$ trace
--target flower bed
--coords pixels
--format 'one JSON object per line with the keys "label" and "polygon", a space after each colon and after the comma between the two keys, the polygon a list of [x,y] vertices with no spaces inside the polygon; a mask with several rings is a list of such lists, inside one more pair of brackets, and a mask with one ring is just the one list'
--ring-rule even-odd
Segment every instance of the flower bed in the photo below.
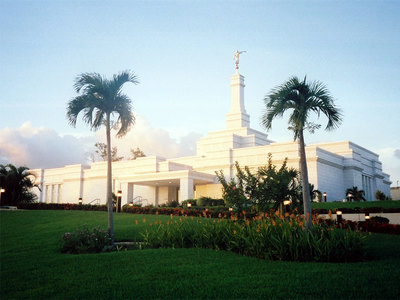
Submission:
{"label": "flower bed", "polygon": [[340,224],[336,224],[336,227],[346,229],[350,228],[353,230],[359,230],[359,231],[375,233],[394,234],[399,235],[400,233],[400,225],[384,223],[375,222],[371,221],[359,221],[361,222],[349,221],[347,220]]}
{"label": "flower bed", "polygon": [[99,205],[81,204],[77,204],[63,203],[59,204],[53,203],[40,203],[36,202],[34,203],[21,203],[17,205],[18,209],[39,210],[78,210],[99,211],[107,211],[107,206],[105,205]]}
{"label": "flower bed", "polygon": [[363,243],[363,236],[358,232],[350,229],[344,230],[315,221],[313,231],[305,231],[302,217],[293,215],[287,216],[259,216],[251,220],[241,220],[234,217],[230,219],[207,220],[190,217],[177,218],[172,215],[167,222],[156,221],[153,225],[151,222],[143,235],[144,246],[150,248],[187,248],[194,247],[233,251],[240,254],[271,260],[330,262],[345,262],[362,260],[364,256]]}

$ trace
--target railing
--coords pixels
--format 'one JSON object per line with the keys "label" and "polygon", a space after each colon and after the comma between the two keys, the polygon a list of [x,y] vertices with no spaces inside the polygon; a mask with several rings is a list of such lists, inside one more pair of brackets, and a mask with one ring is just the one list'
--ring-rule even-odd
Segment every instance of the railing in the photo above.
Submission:
{"label": "railing", "polygon": [[96,202],[95,205],[100,205],[100,200],[101,199],[97,198],[95,199],[88,203],[89,204],[93,204],[91,203]]}
{"label": "railing", "polygon": [[127,204],[133,203],[132,204],[136,205],[140,205],[142,206],[145,202],[146,206],[148,204],[148,200],[142,197],[142,196],[138,196],[136,197],[131,201]]}

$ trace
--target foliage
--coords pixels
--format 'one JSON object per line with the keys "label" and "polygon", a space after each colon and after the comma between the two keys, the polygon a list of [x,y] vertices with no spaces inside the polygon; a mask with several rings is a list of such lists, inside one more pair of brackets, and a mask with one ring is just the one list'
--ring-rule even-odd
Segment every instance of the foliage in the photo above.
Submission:
{"label": "foliage", "polygon": [[297,206],[300,201],[300,190],[297,178],[298,173],[295,169],[287,167],[287,159],[285,159],[282,165],[279,169],[272,163],[272,157],[270,153],[268,155],[268,166],[260,167],[254,175],[247,166],[242,169],[237,161],[235,165],[237,179],[232,178],[228,184],[222,170],[216,173],[219,180],[223,187],[223,198],[227,206],[236,207],[240,211],[244,209],[250,204],[255,205],[258,211],[269,211],[270,208],[278,209],[282,204],[284,200],[291,200],[293,206]]}
{"label": "foliage", "polygon": [[111,251],[113,248],[111,240],[110,233],[107,231],[100,229],[100,227],[96,227],[91,230],[90,231],[86,225],[81,228],[77,228],[75,232],[67,232],[62,235],[61,242],[61,252],[66,253],[72,254],[93,253],[103,252],[107,251]]}
{"label": "foliage", "polygon": [[383,221],[385,220],[379,220],[374,219],[376,220],[362,221],[359,222],[346,220],[341,224],[336,226],[345,229],[349,229],[372,233],[382,233],[389,234],[400,235],[400,225],[394,224],[390,224]]}
{"label": "foliage", "polygon": [[[358,187],[356,186],[351,187],[353,188],[348,188],[346,191],[346,199],[350,200],[349,201],[349,202],[353,201],[360,202],[362,199],[362,201],[366,201],[365,196],[364,198],[365,192],[364,190],[358,190]],[[348,195],[350,194],[351,196],[349,197]]]}
{"label": "foliage", "polygon": [[267,130],[271,129],[273,120],[277,117],[282,117],[287,111],[292,111],[289,120],[289,129],[293,131],[294,135],[294,141],[299,140],[299,151],[303,202],[305,215],[306,227],[308,230],[312,229],[310,196],[304,137],[304,129],[308,129],[312,133],[321,126],[308,121],[311,113],[317,113],[318,117],[321,113],[329,119],[325,129],[330,130],[336,128],[341,122],[341,114],[339,109],[335,107],[333,99],[326,87],[322,83],[315,81],[310,83],[306,81],[306,76],[302,82],[296,77],[291,77],[288,81],[273,89],[264,99],[266,110],[262,118],[262,123]]}
{"label": "foliage", "polygon": [[318,202],[321,202],[322,198],[322,193],[317,189],[315,189],[314,184],[311,184],[309,183],[310,198],[312,202],[313,201],[317,198]]}
{"label": "foliage", "polygon": [[137,146],[136,150],[132,148],[130,150],[132,156],[131,160],[136,160],[138,158],[142,157],[146,157],[145,153],[138,147]]}
{"label": "foliage", "polygon": [[[107,161],[107,155],[108,157],[107,150],[107,146],[105,143],[99,143],[101,142],[95,143],[96,151],[95,149],[95,154],[104,161]],[[123,158],[123,156],[118,156],[118,151],[117,147],[112,147],[111,152],[112,161],[114,162],[117,161],[121,161]],[[95,155],[92,155],[92,160],[94,161],[98,160],[95,157]]]}
{"label": "foliage", "polygon": [[122,137],[128,132],[135,121],[132,111],[131,101],[128,96],[122,93],[122,88],[125,83],[129,83],[138,84],[137,78],[131,71],[124,71],[116,75],[110,80],[105,78],[97,73],[84,73],[77,76],[75,80],[74,88],[80,95],[70,100],[67,106],[67,118],[70,124],[75,127],[79,114],[83,113],[83,120],[90,126],[92,130],[97,130],[104,125],[106,129],[107,163],[106,196],[108,207],[108,226],[112,240],[114,233],[113,211],[112,198],[112,164],[111,141],[111,127],[113,122],[112,117],[117,114],[118,117],[113,128],[118,130],[117,137]]}
{"label": "foliage", "polygon": [[221,169],[220,173],[216,172],[218,179],[222,185],[223,187],[223,192],[222,196],[224,200],[226,206],[233,207],[237,208],[240,211],[244,209],[246,205],[247,201],[247,197],[245,195],[243,189],[239,188],[239,183],[236,183],[235,179],[231,178],[229,182],[227,181],[226,180],[222,170]]}
{"label": "foliage", "polygon": [[173,201],[168,201],[167,204],[169,207],[178,207],[179,206],[179,202],[175,200],[171,200]]}
{"label": "foliage", "polygon": [[21,203],[18,205],[18,209],[35,210],[78,210],[99,211],[107,211],[107,206],[105,205],[100,205],[82,204],[60,203],[42,203],[37,202],[33,203]]}
{"label": "foliage", "polygon": [[196,200],[197,205],[200,206],[204,206],[202,207],[209,206],[220,206],[225,204],[223,203],[225,203],[223,199],[214,199],[210,197],[200,197],[200,198]]}
{"label": "foliage", "polygon": [[372,222],[384,224],[389,224],[390,220],[387,218],[379,216],[374,216],[372,217],[371,217],[369,222]]}
{"label": "foliage", "polygon": [[362,238],[359,233],[349,230],[348,231],[316,223],[312,232],[304,230],[303,221],[298,217],[292,216],[287,218],[269,217],[258,217],[251,221],[238,221],[234,218],[230,220],[201,220],[187,217],[176,219],[172,216],[166,223],[158,222],[151,224],[150,228],[142,235],[146,246],[153,248],[185,248],[194,247],[233,251],[243,255],[272,260],[344,262],[361,260],[364,256]]}
{"label": "foliage", "polygon": [[375,194],[375,199],[379,201],[382,201],[386,199],[386,195],[382,192],[383,191],[377,190]]}
{"label": "foliage", "polygon": [[38,197],[30,190],[35,187],[39,188],[35,183],[34,185],[35,176],[29,172],[29,168],[21,166],[22,167],[18,167],[12,164],[8,164],[6,165],[0,165],[0,188],[4,189],[4,191],[1,195],[1,201],[0,205],[16,206],[20,203],[27,203],[34,202]]}
{"label": "foliage", "polygon": [[388,201],[392,200],[391,197],[386,196],[385,193],[381,192],[383,191],[377,190],[375,194],[375,199],[379,201],[383,201],[387,200]]}
{"label": "foliage", "polygon": [[181,202],[182,207],[187,207],[188,203],[190,203],[192,207],[195,206],[197,206],[197,203],[198,199],[188,199],[183,201],[182,200],[182,204]]}

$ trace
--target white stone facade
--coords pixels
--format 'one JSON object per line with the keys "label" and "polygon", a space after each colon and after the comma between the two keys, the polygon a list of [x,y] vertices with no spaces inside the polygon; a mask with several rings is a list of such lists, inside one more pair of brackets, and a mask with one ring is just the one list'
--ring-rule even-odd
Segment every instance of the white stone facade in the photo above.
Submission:
{"label": "white stone facade", "polygon": [[[268,163],[268,153],[272,154],[273,164],[280,165],[286,157],[289,167],[299,168],[298,144],[293,142],[278,143],[268,140],[266,134],[250,128],[250,116],[246,113],[244,103],[244,77],[237,72],[231,78],[231,108],[226,117],[227,129],[210,133],[198,141],[196,156],[165,159],[158,157],[147,157],[113,163],[113,192],[122,191],[122,203],[142,201],[142,204],[158,205],[175,200],[179,201],[204,196],[220,198],[223,192],[214,172],[222,170],[227,178],[235,176],[234,167],[236,160],[241,165],[255,169]],[[355,186],[365,191],[367,200],[374,200],[374,194],[378,189],[390,196],[390,183],[389,175],[382,172],[382,165],[377,154],[348,141],[305,146],[309,173],[309,180],[320,192],[327,192],[327,201],[336,201],[344,198],[346,189]],[[69,165],[62,168],[33,170],[37,177],[37,182],[41,187],[40,202],[55,203],[78,203],[78,199],[82,198],[84,204],[92,203],[106,204],[106,162],[95,162],[90,167],[81,165]]]}

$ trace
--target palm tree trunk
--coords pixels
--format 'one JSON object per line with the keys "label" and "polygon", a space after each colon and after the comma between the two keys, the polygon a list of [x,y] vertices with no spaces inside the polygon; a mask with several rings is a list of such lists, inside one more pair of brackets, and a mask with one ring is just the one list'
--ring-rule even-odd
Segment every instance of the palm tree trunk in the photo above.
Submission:
{"label": "palm tree trunk", "polygon": [[111,239],[112,245],[114,245],[114,228],[113,215],[112,182],[112,168],[111,145],[111,137],[110,114],[107,114],[106,121],[106,126],[107,148],[107,195],[108,217],[108,229]]}
{"label": "palm tree trunk", "polygon": [[303,132],[304,131],[300,130],[299,137],[299,145],[300,163],[302,183],[302,187],[303,201],[304,210],[305,226],[306,230],[312,230],[312,223],[311,206],[309,186],[308,176],[308,172],[306,159],[305,146]]}

